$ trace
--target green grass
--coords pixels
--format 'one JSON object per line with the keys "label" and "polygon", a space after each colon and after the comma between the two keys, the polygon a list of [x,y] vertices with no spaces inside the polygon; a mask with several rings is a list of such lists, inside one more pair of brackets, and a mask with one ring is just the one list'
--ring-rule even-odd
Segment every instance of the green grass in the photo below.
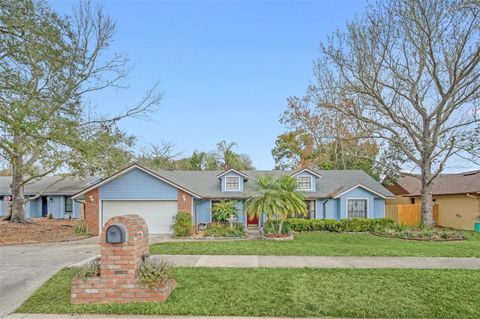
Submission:
{"label": "green grass", "polygon": [[411,256],[480,257],[480,236],[472,234],[467,234],[468,240],[453,242],[423,242],[379,237],[366,233],[327,233],[314,232],[297,234],[294,241],[273,241],[259,240],[225,241],[179,242],[164,243],[151,245],[150,254],[191,254],[224,255],[269,255],[342,256]]}
{"label": "green grass", "polygon": [[480,270],[461,270],[337,269],[274,269],[176,268],[174,272],[177,282],[177,286],[167,303],[142,303],[95,305],[71,305],[69,301],[70,282],[76,270],[64,269],[55,275],[29,298],[17,311],[23,313],[78,313],[196,315],[275,316],[326,316],[343,317],[386,318],[478,318],[480,301]]}

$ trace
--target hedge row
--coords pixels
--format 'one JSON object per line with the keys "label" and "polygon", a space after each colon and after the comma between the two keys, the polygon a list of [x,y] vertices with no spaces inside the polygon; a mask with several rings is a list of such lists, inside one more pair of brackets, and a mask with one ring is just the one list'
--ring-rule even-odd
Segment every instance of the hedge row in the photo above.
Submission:
{"label": "hedge row", "polygon": [[303,219],[293,218],[286,221],[289,225],[291,230],[297,232],[319,231],[338,232],[368,232],[395,225],[394,221],[386,218],[374,219],[359,218],[335,220],[336,219],[327,219],[323,220],[317,219]]}

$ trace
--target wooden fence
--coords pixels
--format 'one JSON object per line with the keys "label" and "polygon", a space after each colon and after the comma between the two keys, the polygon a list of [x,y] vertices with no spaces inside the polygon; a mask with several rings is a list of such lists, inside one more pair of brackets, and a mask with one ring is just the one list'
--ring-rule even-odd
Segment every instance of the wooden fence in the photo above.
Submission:
{"label": "wooden fence", "polygon": [[[419,226],[421,219],[421,206],[416,204],[400,204],[396,205],[386,205],[385,212],[385,217],[392,219],[398,224],[402,224],[410,226]],[[433,219],[435,220],[435,224],[439,225],[438,205],[434,203],[433,210]]]}

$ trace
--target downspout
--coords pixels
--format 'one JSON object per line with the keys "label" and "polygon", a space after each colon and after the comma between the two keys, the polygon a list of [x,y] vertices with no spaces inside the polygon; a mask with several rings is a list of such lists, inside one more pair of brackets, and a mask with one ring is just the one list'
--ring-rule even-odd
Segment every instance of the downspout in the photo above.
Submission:
{"label": "downspout", "polygon": [[82,205],[83,209],[82,212],[83,210],[83,214],[80,215],[80,220],[85,220],[85,200],[82,200],[74,199],[74,201],[80,203]]}
{"label": "downspout", "polygon": [[323,207],[323,219],[326,219],[326,205],[329,199],[325,199],[327,200],[323,201],[322,205]]}

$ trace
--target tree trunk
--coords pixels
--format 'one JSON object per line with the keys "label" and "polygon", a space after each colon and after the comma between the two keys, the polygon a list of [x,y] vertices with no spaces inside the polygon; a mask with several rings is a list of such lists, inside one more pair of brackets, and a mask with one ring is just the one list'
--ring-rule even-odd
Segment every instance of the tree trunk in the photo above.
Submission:
{"label": "tree trunk", "polygon": [[24,195],[23,180],[24,176],[21,168],[22,166],[21,160],[18,157],[14,162],[12,169],[12,174],[11,193],[12,197],[11,208],[11,213],[10,222],[22,223],[26,222],[24,211],[24,206],[25,200]]}
{"label": "tree trunk", "polygon": [[282,233],[283,223],[283,219],[280,219],[278,234],[281,235]]}
{"label": "tree trunk", "polygon": [[421,175],[421,221],[422,225],[429,227],[433,226],[433,202],[432,189],[433,185],[431,179],[431,165],[427,163],[424,168],[422,166]]}

